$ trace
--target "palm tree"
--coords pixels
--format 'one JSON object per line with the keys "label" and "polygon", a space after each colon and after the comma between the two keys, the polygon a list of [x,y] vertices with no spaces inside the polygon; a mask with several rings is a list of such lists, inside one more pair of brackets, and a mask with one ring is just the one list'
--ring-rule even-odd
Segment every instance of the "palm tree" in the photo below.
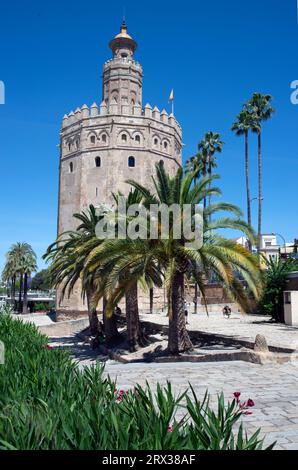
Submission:
{"label": "palm tree", "polygon": [[207,173],[207,160],[205,156],[199,151],[198,150],[197,154],[191,157],[186,161],[185,170],[186,173],[193,172],[197,173],[196,174],[196,178],[195,176],[194,182],[196,182],[196,179],[201,175],[205,176]]}
{"label": "palm tree", "polygon": [[142,240],[137,240],[116,238],[111,240],[107,239],[97,245],[89,255],[85,262],[85,276],[94,275],[99,281],[96,294],[94,298],[94,302],[98,302],[100,298],[106,297],[107,301],[106,309],[108,317],[112,313],[116,305],[125,297],[126,305],[127,335],[128,346],[130,351],[134,351],[138,345],[143,347],[145,343],[141,328],[139,319],[138,302],[138,284],[141,283],[143,287],[153,285],[160,287],[162,286],[162,281],[150,242],[146,243]]}
{"label": "palm tree", "polygon": [[4,266],[2,274],[2,278],[5,283],[6,281],[9,287],[10,285],[10,291],[11,303],[14,309],[15,307],[15,302],[16,280],[17,272],[16,268],[15,261],[11,256],[9,256],[7,252],[6,258],[6,262]]}
{"label": "palm tree", "polygon": [[[25,280],[24,291],[24,297],[25,303],[27,298],[27,279],[28,273],[30,273],[36,269],[36,256],[32,248],[28,243],[22,242],[18,242],[15,244],[13,244],[8,252],[7,257],[8,260],[14,268],[15,278],[19,275],[19,295],[18,310],[20,314],[22,311],[22,302],[23,284]],[[25,309],[27,312],[27,305]],[[15,285],[15,279],[14,281],[14,287]]]}
{"label": "palm tree", "polygon": [[[254,236],[251,229],[246,222],[239,219],[241,212],[236,206],[224,203],[218,203],[208,206],[204,214],[204,245],[199,249],[189,247],[186,240],[182,235],[180,239],[173,238],[173,220],[170,226],[170,234],[169,239],[148,240],[140,241],[140,251],[136,245],[132,252],[129,240],[127,244],[127,249],[122,245],[122,253],[124,257],[130,253],[130,263],[137,259],[140,264],[142,253],[149,253],[155,261],[155,265],[161,266],[164,274],[168,300],[169,328],[169,339],[168,348],[171,353],[177,353],[191,349],[192,345],[186,329],[184,310],[184,277],[186,273],[191,273],[199,286],[204,298],[204,274],[210,270],[217,274],[232,296],[244,309],[248,308],[247,296],[241,283],[237,280],[235,273],[240,273],[247,283],[255,297],[259,296],[261,287],[260,272],[256,258],[241,246],[214,233],[218,229],[230,228],[240,230],[253,240]],[[144,197],[143,204],[148,208],[153,201],[169,206],[173,204],[180,204],[182,218],[185,204],[198,204],[203,201],[204,197],[214,194],[220,195],[220,190],[211,186],[214,177],[210,176],[200,179],[194,187],[193,182],[196,173],[190,173],[183,177],[183,172],[180,168],[174,177],[167,174],[161,161],[156,167],[156,176],[153,180],[157,195],[151,193],[147,188],[134,181],[128,181],[132,186],[140,191]],[[236,217],[221,217],[211,223],[210,216],[219,211],[229,212],[236,215]]]}
{"label": "palm tree", "polygon": [[[146,342],[142,330],[139,318],[138,297],[138,283],[139,277],[137,277],[135,281],[131,283],[130,287],[126,289],[125,296],[126,313],[127,333],[127,339],[130,351],[135,351],[137,346],[143,346]],[[140,204],[142,200],[142,195],[136,188],[135,190],[131,190],[125,200],[126,207],[130,207],[134,204]],[[153,298],[152,283],[148,282],[146,287],[149,288],[150,302],[150,313],[152,313],[153,307]],[[118,214],[118,206],[119,198],[124,196],[120,191],[117,195],[113,194],[114,199],[116,203],[116,219]],[[132,279],[132,273],[129,268],[125,274],[123,272],[124,278],[129,277]]]}
{"label": "palm tree", "polygon": [[245,109],[254,116],[255,123],[252,129],[257,134],[258,138],[258,252],[260,251],[261,245],[262,221],[262,166],[261,143],[261,138],[262,122],[270,119],[275,110],[271,105],[272,98],[271,95],[264,95],[260,93],[253,93],[253,94],[249,101],[245,104]]}
{"label": "palm tree", "polygon": [[[256,122],[254,115],[246,109],[245,109],[240,112],[232,126],[231,130],[238,136],[244,136],[245,140],[245,171],[246,185],[247,207],[247,221],[250,226],[251,224],[251,199],[250,195],[249,172],[249,160],[248,143],[248,139],[249,131],[255,128]],[[251,246],[249,242],[249,248],[251,251]]]}
{"label": "palm tree", "polygon": [[[98,335],[99,322],[96,309],[97,305],[94,301],[95,283],[99,282],[93,275],[89,275],[82,278],[82,274],[84,269],[84,263],[89,254],[98,243],[96,235],[96,226],[103,215],[98,215],[94,206],[90,205],[88,211],[80,214],[74,214],[74,217],[81,222],[75,231],[70,231],[62,233],[53,244],[49,246],[43,258],[51,263],[49,270],[53,285],[61,288],[61,300],[66,295],[70,295],[77,282],[82,282],[82,296],[86,295],[91,335]],[[115,317],[107,318],[105,314],[105,301],[103,300],[104,309],[103,313],[105,330],[105,334],[108,341],[116,338],[119,334],[117,328]]]}
{"label": "palm tree", "polygon": [[28,296],[27,298],[28,290],[28,275],[29,277],[33,271],[34,273],[37,269],[36,256],[32,249],[31,251],[27,252],[22,261],[22,268],[24,275],[24,282],[23,303],[23,314],[27,314],[28,312]]}
{"label": "palm tree", "polygon": [[[212,174],[212,170],[217,167],[215,155],[217,153],[221,153],[222,149],[223,143],[220,138],[220,134],[209,131],[205,135],[202,141],[198,145],[198,149],[206,163],[206,167],[208,175],[211,176]],[[204,208],[206,208],[206,197],[204,200]],[[211,202],[211,193],[209,196],[209,205]],[[211,180],[210,183],[211,186]],[[207,173],[202,173],[205,174]]]}
{"label": "palm tree", "polygon": [[[195,173],[194,183],[195,185],[197,180],[201,175],[206,177],[207,171],[207,160],[206,153],[201,153],[200,150],[201,142],[198,145],[198,150],[197,154],[192,157],[186,162],[186,166],[185,171],[187,173],[191,172]],[[196,281],[193,287],[195,287],[194,298],[194,313],[197,314],[198,288]],[[206,198],[204,198],[204,207],[206,207]]]}

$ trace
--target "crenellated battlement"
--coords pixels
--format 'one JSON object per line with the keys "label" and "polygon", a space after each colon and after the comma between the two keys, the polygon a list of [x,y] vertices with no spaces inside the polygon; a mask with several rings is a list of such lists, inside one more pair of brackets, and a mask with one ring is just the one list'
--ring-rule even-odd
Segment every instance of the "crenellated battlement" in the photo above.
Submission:
{"label": "crenellated battlement", "polygon": [[[136,104],[132,106],[125,104],[119,106],[116,101],[111,101],[109,106],[103,101],[99,106],[94,102],[89,108],[85,103],[81,108],[77,108],[74,113],[72,110],[68,115],[64,115],[62,123],[62,130],[66,130],[70,126],[78,125],[79,124],[84,128],[84,120],[89,120],[95,118],[97,119],[102,118],[106,119],[109,117],[115,117],[118,123],[122,118],[145,118],[162,125],[173,127],[179,135],[182,135],[182,130],[180,125],[173,114],[168,114],[164,108],[161,112],[156,106],[153,109],[150,104],[147,103],[143,110],[140,105]],[[90,122],[88,125],[92,125]]]}
{"label": "crenellated battlement", "polygon": [[132,65],[137,68],[139,68],[140,72],[143,70],[141,64],[137,61],[131,58],[111,58],[104,63],[103,68],[104,70],[112,65],[128,66],[129,67]]}

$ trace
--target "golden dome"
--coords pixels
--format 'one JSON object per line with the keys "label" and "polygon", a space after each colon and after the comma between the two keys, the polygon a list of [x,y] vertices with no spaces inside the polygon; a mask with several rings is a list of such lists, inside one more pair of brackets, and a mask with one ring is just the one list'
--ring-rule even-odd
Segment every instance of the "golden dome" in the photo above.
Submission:
{"label": "golden dome", "polygon": [[114,52],[116,48],[119,48],[119,46],[127,48],[132,50],[133,54],[137,47],[138,47],[136,42],[134,40],[127,32],[127,26],[125,22],[125,20],[123,20],[123,21],[120,28],[120,33],[118,34],[110,41],[109,46],[113,51]]}
{"label": "golden dome", "polygon": [[127,34],[127,26],[123,24],[121,26],[120,33],[115,36],[115,39],[122,38],[132,39],[132,37],[131,36]]}

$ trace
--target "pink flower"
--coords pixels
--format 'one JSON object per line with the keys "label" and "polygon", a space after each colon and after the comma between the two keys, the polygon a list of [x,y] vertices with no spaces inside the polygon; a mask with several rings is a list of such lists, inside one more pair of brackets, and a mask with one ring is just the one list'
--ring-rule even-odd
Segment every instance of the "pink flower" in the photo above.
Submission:
{"label": "pink flower", "polygon": [[170,433],[173,431],[173,427],[172,426],[168,426],[167,428],[167,432],[171,432]]}
{"label": "pink flower", "polygon": [[250,415],[253,413],[249,411],[244,411],[243,414],[246,415]]}
{"label": "pink flower", "polygon": [[252,399],[248,399],[246,405],[248,407],[253,407],[255,404],[253,400]]}
{"label": "pink flower", "polygon": [[43,345],[43,348],[48,350],[52,350],[54,348],[48,344],[47,345]]}
{"label": "pink flower", "polygon": [[241,394],[241,392],[237,391],[238,392],[234,392],[234,394],[233,394],[236,399],[240,399],[239,398]]}

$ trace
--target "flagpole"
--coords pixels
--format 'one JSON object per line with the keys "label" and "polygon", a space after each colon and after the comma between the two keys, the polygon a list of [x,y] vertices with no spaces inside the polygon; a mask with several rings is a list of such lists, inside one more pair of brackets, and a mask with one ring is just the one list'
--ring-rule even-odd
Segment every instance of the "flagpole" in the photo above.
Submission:
{"label": "flagpole", "polygon": [[174,98],[172,101],[172,113],[174,116]]}

